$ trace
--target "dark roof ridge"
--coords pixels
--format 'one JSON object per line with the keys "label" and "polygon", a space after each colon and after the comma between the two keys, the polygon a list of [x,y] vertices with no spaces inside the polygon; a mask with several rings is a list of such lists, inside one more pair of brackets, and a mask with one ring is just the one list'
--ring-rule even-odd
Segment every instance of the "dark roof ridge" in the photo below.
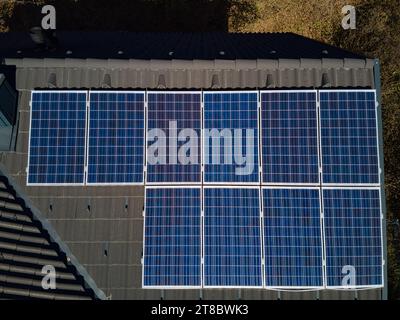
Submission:
{"label": "dark roof ridge", "polygon": [[366,57],[290,32],[271,32],[267,33],[253,32],[244,33],[240,32],[231,33],[225,32],[158,32],[96,31],[66,31],[56,30],[57,42],[51,49],[37,46],[31,39],[29,34],[25,32],[0,33],[0,57],[7,58],[71,58],[120,59],[203,60],[211,60],[222,59],[231,60],[246,59],[250,60],[263,59],[298,59],[302,58],[317,59],[329,58],[338,59],[350,58],[361,59]]}

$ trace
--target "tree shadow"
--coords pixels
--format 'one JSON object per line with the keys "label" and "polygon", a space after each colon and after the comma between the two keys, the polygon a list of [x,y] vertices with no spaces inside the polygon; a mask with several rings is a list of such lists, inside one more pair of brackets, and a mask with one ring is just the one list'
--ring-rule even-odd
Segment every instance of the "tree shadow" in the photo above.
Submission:
{"label": "tree shadow", "polygon": [[[257,9],[254,0],[138,0],[134,1],[120,0],[58,0],[45,2],[54,5],[56,9],[57,30],[84,30],[131,31],[150,31],[154,32],[183,31],[193,32],[198,31],[228,31],[230,24],[234,28],[257,17]],[[3,18],[10,31],[26,31],[35,26],[40,26],[42,17],[41,10],[43,4],[24,3],[15,3],[11,16]]]}

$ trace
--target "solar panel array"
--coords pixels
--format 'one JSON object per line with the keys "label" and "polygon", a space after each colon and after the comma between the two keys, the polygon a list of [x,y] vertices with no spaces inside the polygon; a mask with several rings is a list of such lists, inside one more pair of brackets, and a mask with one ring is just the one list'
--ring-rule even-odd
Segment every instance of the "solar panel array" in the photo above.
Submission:
{"label": "solar panel array", "polygon": [[259,188],[245,189],[228,188],[205,188],[204,193],[204,287],[262,287],[261,251],[261,229]]}
{"label": "solar panel array", "polygon": [[145,124],[144,110],[145,96],[143,92],[90,92],[90,102],[88,140],[88,173],[87,184],[126,184],[143,183],[144,154]]}
{"label": "solar panel array", "polygon": [[305,189],[263,188],[264,247],[265,257],[265,278],[267,287],[323,287],[323,260],[320,200],[319,189]]}
{"label": "solar panel array", "polygon": [[205,181],[210,183],[214,182],[221,183],[239,182],[243,183],[248,182],[259,182],[258,169],[259,164],[258,157],[258,92],[204,92],[204,143]]}
{"label": "solar panel array", "polygon": [[[192,156],[196,158],[196,161],[191,161],[189,156],[184,157],[179,154],[181,147],[189,142],[188,136],[193,135],[201,137],[201,93],[179,92],[175,93],[163,92],[154,92],[148,94],[148,141],[162,142],[166,146],[164,150],[159,147],[153,152],[154,145],[159,146],[157,143],[150,145],[147,150],[148,164],[147,182],[150,183],[201,183],[201,163],[197,155],[200,155],[200,144],[191,148]],[[165,137],[164,133],[168,133],[168,137]]]}
{"label": "solar panel array", "polygon": [[38,185],[55,184],[61,185],[68,184],[84,184],[84,178],[86,139],[86,105],[87,93],[83,91],[57,92],[56,91],[38,91],[32,92],[31,103],[31,118],[29,148],[27,184],[34,184]]}
{"label": "solar panel array", "polygon": [[378,149],[378,123],[374,90],[313,90],[276,91],[136,92],[33,92],[32,100],[28,176],[28,184],[145,184],[145,218],[143,264],[143,287],[162,288],[219,287],[312,288],[359,288],[383,286],[383,251],[380,167]]}
{"label": "solar panel array", "polygon": [[377,143],[377,131],[376,100],[374,91],[320,91],[321,118],[321,138],[323,173],[323,182],[327,184],[379,184],[378,146]]}
{"label": "solar panel array", "polygon": [[201,192],[200,188],[174,189],[156,189],[148,188],[146,191],[146,206],[144,252],[143,286],[154,286],[177,287],[182,286],[201,287]]}
{"label": "solar panel array", "polygon": [[318,128],[317,124],[318,120],[317,109],[316,91],[292,92],[261,92],[261,124],[262,128],[263,182],[267,184],[315,184],[319,182],[318,142]]}
{"label": "solar panel array", "polygon": [[[336,189],[323,189],[325,227],[326,239],[326,261],[327,287],[340,287],[344,285],[363,286],[383,286],[382,251],[380,195],[379,189]],[[354,279],[344,279],[344,275],[354,271]]]}

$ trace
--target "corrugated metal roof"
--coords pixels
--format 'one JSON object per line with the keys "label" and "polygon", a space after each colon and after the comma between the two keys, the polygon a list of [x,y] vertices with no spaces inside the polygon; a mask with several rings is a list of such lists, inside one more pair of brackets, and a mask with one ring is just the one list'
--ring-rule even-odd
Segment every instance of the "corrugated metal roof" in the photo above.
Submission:
{"label": "corrugated metal roof", "polygon": [[149,61],[147,67],[109,66],[109,61],[96,61],[100,66],[92,66],[88,60],[87,65],[80,60],[75,61],[71,60],[67,61],[70,66],[54,66],[54,60],[51,64],[46,60],[24,60],[17,61],[7,60],[7,63],[18,63],[17,74],[18,78],[17,89],[22,90],[28,90],[39,87],[47,89],[50,85],[50,81],[56,81],[56,88],[100,88],[104,87],[115,88],[196,88],[200,89],[215,88],[292,88],[307,87],[311,88],[330,87],[374,87],[373,66],[373,60],[363,60],[362,66],[356,61],[338,60],[317,60],[309,61],[295,60],[290,63],[286,61],[271,61],[267,64],[258,65],[253,69],[244,68],[234,60],[232,69],[223,69],[214,65],[203,68],[187,68],[155,66],[154,61]]}

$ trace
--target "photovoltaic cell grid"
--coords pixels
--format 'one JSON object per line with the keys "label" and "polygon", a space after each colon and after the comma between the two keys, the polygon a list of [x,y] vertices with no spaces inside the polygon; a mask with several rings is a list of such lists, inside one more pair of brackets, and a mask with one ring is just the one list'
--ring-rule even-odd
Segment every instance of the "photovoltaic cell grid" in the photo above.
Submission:
{"label": "photovoltaic cell grid", "polygon": [[205,162],[205,182],[259,182],[258,168],[259,164],[258,147],[258,92],[204,92],[204,154],[203,158]]}
{"label": "photovoltaic cell grid", "polygon": [[209,286],[258,287],[262,287],[261,246],[260,205],[259,193],[259,189],[252,189],[204,188],[204,286]]}
{"label": "photovoltaic cell grid", "polygon": [[[261,244],[258,189],[205,188],[204,265],[204,286],[258,287],[262,285],[261,256]],[[316,287],[321,285],[321,254],[318,191],[313,189],[284,189],[263,188],[264,216],[265,285],[273,287]],[[195,189],[147,189],[145,244],[144,286],[201,286],[201,188]],[[380,194],[378,189],[340,189],[336,187],[323,192],[325,234],[327,265],[327,286],[341,288],[345,273],[353,268],[356,274],[355,286],[383,286]],[[379,178],[375,100],[375,92],[368,90],[352,91],[320,91],[321,140],[323,169],[323,183],[356,185],[379,184]],[[56,92],[32,92],[32,101],[28,177],[28,184],[84,184],[86,116],[86,91]],[[318,183],[318,140],[316,132],[318,126],[312,92],[262,92],[262,135],[263,183]],[[127,183],[143,181],[144,114],[144,93],[91,93],[87,183]],[[157,128],[167,133],[166,148],[179,147],[186,142],[188,131],[182,138],[177,135],[184,128],[194,129],[195,135],[200,136],[201,120],[201,93],[149,93],[149,130]],[[257,93],[237,93],[205,93],[204,128],[229,129],[235,138],[235,129],[254,129],[258,139]],[[200,182],[200,163],[184,165],[168,158],[167,163],[149,166],[148,182]],[[206,165],[205,182],[258,182],[258,169],[245,177],[236,174],[238,154],[234,149],[230,154],[233,164]],[[247,140],[242,136],[242,152],[246,155]],[[258,164],[258,151],[253,154],[256,168]],[[197,155],[201,153],[200,146],[196,150]]]}
{"label": "photovoltaic cell grid", "polygon": [[261,92],[261,115],[262,137],[262,155],[263,183],[287,183],[304,184],[319,183],[318,140],[318,127],[316,97],[316,91],[290,92],[274,91],[276,92]]}
{"label": "photovoltaic cell grid", "polygon": [[167,188],[153,189],[146,189],[145,233],[144,248],[144,257],[143,286],[201,286],[201,195],[200,188],[174,189]]}
{"label": "photovoltaic cell grid", "polygon": [[143,179],[145,127],[144,124],[144,92],[133,92],[129,93],[123,92],[90,92],[90,99],[89,125],[88,166],[88,172],[87,183],[92,184],[115,184],[142,183]]}
{"label": "photovoltaic cell grid", "polygon": [[321,136],[322,152],[323,174],[323,183],[338,184],[379,184],[379,178],[376,111],[375,96],[375,91],[320,91]]}
{"label": "photovoltaic cell grid", "polygon": [[85,151],[86,113],[86,92],[75,91],[63,92],[50,91],[46,92],[37,91],[32,93],[31,108],[31,118],[28,173],[28,184],[84,184]]}
{"label": "photovoltaic cell grid", "polygon": [[323,287],[323,271],[322,242],[319,189],[263,189],[264,242],[265,270],[265,286],[270,287]]}
{"label": "photovoltaic cell grid", "polygon": [[326,260],[327,286],[333,287],[338,286],[343,286],[342,282],[344,278],[349,272],[355,274],[355,283],[345,282],[345,286],[351,284],[357,286],[383,285],[382,270],[382,254],[381,221],[380,196],[379,189],[324,189],[323,196],[326,250]]}
{"label": "photovoltaic cell grid", "polygon": [[[153,183],[176,182],[184,182],[201,183],[200,145],[201,125],[201,92],[196,93],[182,92],[175,93],[159,92],[157,93],[148,93],[148,131],[147,138],[148,142],[147,159],[147,182]],[[188,135],[197,135],[198,146],[192,146],[189,150],[180,148],[184,145],[188,146],[189,140]],[[165,145],[166,149],[160,149],[159,145]],[[196,160],[190,160],[190,155]],[[185,151],[179,156],[181,150]]]}

